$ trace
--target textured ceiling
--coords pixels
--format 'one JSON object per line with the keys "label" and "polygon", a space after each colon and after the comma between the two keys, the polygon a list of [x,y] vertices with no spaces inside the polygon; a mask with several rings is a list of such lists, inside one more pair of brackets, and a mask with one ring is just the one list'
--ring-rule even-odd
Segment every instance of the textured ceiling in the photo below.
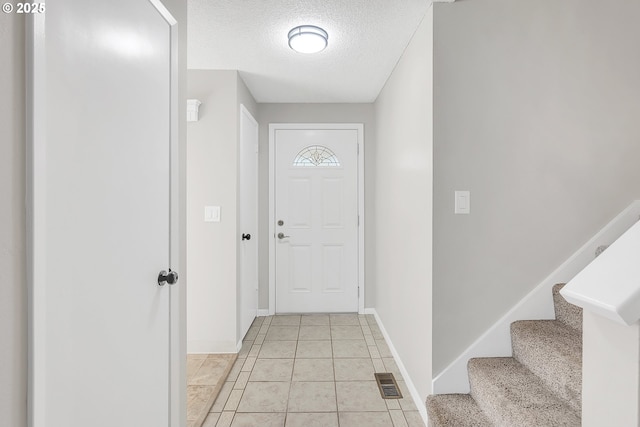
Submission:
{"label": "textured ceiling", "polygon": [[[188,68],[195,69],[238,70],[257,102],[300,102],[327,103],[373,102],[376,98],[430,5],[431,0],[188,0]],[[329,45],[323,52],[311,55],[296,53],[288,47],[287,33],[293,27],[305,24],[320,26],[329,33]]]}

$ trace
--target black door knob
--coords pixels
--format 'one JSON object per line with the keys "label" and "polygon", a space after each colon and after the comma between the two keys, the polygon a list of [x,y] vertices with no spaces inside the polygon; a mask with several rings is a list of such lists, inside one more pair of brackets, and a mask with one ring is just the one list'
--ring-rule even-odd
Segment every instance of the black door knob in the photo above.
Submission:
{"label": "black door knob", "polygon": [[167,272],[163,270],[159,273],[158,278],[158,284],[159,286],[163,286],[168,283],[170,285],[174,285],[178,280],[178,273],[174,271],[169,270],[168,274]]}
{"label": "black door knob", "polygon": [[248,234],[244,234],[243,232],[242,236],[242,240],[249,240],[251,239],[251,235],[247,233]]}

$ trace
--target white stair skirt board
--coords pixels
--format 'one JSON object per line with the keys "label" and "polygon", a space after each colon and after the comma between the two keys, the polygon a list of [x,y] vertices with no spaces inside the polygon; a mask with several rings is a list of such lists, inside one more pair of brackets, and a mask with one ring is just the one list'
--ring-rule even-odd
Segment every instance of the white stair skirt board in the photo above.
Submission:
{"label": "white stair skirt board", "polygon": [[611,244],[640,219],[640,199],[632,203],[570,257],[483,334],[446,368],[433,379],[432,386],[433,394],[469,393],[470,389],[467,368],[467,363],[470,358],[511,356],[510,324],[516,320],[535,319],[554,319],[555,315],[553,306],[552,287],[557,283],[565,283],[571,279],[594,259],[596,250],[599,246]]}
{"label": "white stair skirt board", "polygon": [[374,317],[389,348],[408,389],[415,404],[425,424],[428,425],[428,418],[425,403],[421,398],[399,355],[392,342],[377,312],[374,308],[364,308],[364,314],[372,314]]}

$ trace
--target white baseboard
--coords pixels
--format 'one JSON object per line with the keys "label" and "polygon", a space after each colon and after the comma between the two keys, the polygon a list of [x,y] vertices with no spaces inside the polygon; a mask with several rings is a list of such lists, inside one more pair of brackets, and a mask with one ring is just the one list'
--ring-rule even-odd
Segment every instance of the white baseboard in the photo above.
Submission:
{"label": "white baseboard", "polygon": [[364,314],[373,314],[385,340],[388,345],[394,359],[405,382],[413,400],[425,424],[428,425],[428,418],[425,404],[422,400],[398,353],[393,344],[375,308],[364,308]]}
{"label": "white baseboard", "polygon": [[511,356],[512,352],[511,347],[510,324],[516,320],[537,319],[555,319],[552,294],[552,287],[557,283],[566,283],[594,259],[596,249],[602,245],[609,245],[619,237],[634,224],[638,221],[640,214],[640,200],[636,200],[611,221],[607,225],[545,279],[506,314],[492,326],[435,378],[432,383],[433,394],[456,393],[468,393],[470,389],[467,372],[467,364],[469,359],[479,357],[492,357]]}
{"label": "white baseboard", "polygon": [[269,309],[258,309],[257,312],[257,317],[265,317],[270,315],[270,313]]}

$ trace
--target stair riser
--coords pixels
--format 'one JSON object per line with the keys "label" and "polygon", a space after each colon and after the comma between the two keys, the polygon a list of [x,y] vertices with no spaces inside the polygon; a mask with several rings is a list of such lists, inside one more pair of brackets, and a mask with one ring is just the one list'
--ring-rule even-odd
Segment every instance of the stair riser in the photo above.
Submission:
{"label": "stair riser", "polygon": [[581,368],[581,344],[578,333],[556,321],[523,321],[514,323],[511,329],[513,356],[521,363],[542,380],[545,385],[557,396],[567,401],[568,405],[579,415],[581,408],[581,391],[582,387]]}
{"label": "stair riser", "polygon": [[565,284],[558,284],[553,287],[552,295],[553,293],[554,308],[556,319],[564,323],[568,326],[582,333],[582,309],[567,302],[559,292]]}
{"label": "stair riser", "polygon": [[468,367],[471,390],[471,395],[490,421],[497,426],[522,427],[563,426],[580,427],[580,417],[576,414],[561,400],[553,395],[545,388],[540,379],[536,377],[523,366],[511,358],[484,358],[470,360]]}
{"label": "stair riser", "polygon": [[428,427],[492,427],[492,425],[487,419],[474,400],[467,394],[450,394],[446,395],[429,396],[426,403],[430,426]]}

